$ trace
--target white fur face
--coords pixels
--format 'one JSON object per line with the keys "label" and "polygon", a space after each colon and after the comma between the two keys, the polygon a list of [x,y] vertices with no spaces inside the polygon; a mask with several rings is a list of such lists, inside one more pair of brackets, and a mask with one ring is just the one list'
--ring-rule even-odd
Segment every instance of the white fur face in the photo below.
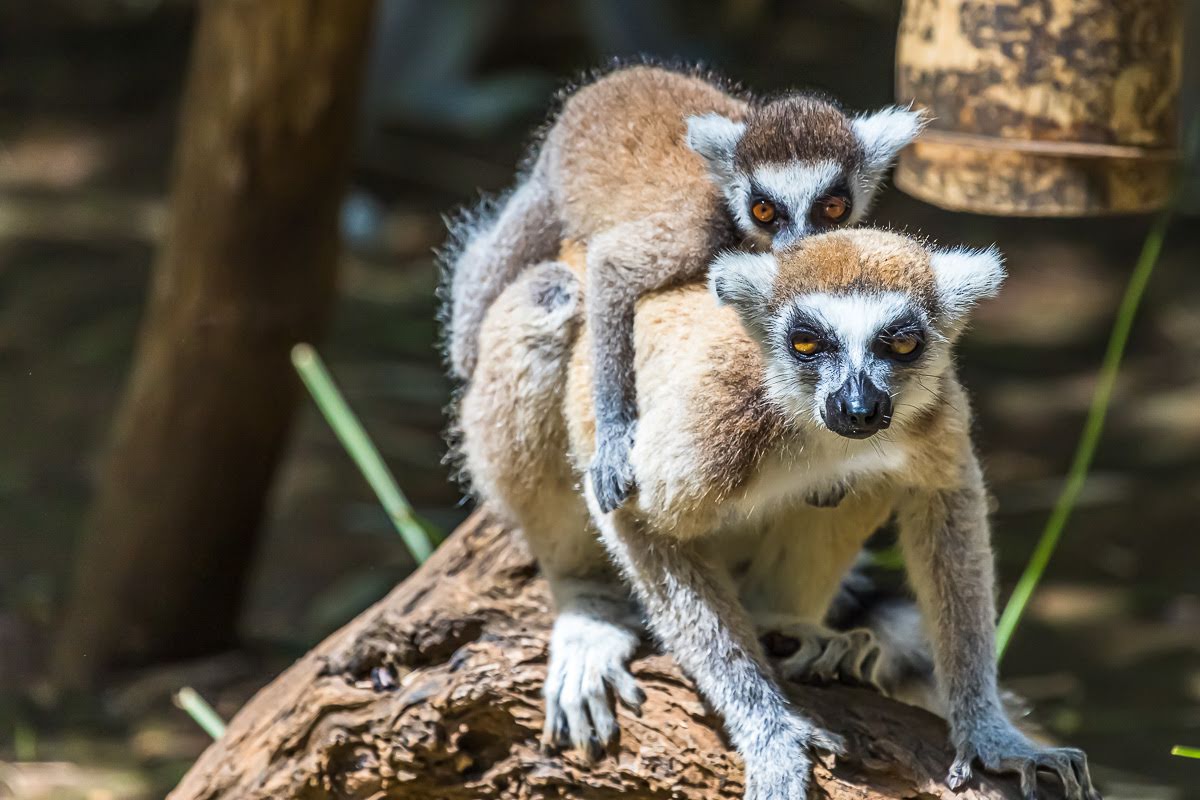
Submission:
{"label": "white fur face", "polygon": [[[764,352],[764,382],[771,399],[798,424],[825,429],[850,438],[863,438],[905,423],[936,402],[942,390],[942,381],[952,364],[952,347],[976,301],[997,291],[1005,273],[998,251],[958,249],[929,253],[934,299],[921,287],[871,286],[870,275],[860,276],[849,285],[778,298],[776,291],[781,263],[774,254],[725,253],[710,266],[709,285],[719,302],[733,307]],[[819,266],[790,263],[789,269],[810,268],[818,275]],[[803,258],[804,249],[788,258]]]}
{"label": "white fur face", "polygon": [[[795,297],[772,318],[764,348],[767,392],[779,406],[795,418],[853,438],[862,438],[907,420],[936,401],[942,375],[950,363],[950,344],[931,324],[928,314],[912,297],[896,291],[867,291],[839,293],[812,293]],[[856,398],[865,402],[866,414],[879,413],[878,428],[842,420],[842,402],[853,403]],[[902,354],[893,348],[898,344],[913,351]],[[815,351],[808,353],[797,350],[797,344]]]}
{"label": "white fur face", "polygon": [[[855,140],[843,152],[810,158],[743,165],[734,157],[747,125],[716,114],[689,117],[686,144],[704,159],[712,178],[724,196],[729,212],[740,233],[752,244],[762,249],[783,250],[799,239],[818,232],[857,224],[865,215],[889,167],[898,152],[920,133],[923,122],[920,113],[893,107],[849,121]],[[845,152],[855,152],[855,157],[845,158]]]}

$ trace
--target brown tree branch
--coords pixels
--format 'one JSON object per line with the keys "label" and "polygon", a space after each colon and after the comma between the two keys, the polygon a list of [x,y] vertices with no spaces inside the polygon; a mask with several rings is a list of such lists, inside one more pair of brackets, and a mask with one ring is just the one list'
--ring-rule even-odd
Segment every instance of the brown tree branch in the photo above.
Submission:
{"label": "brown tree branch", "polygon": [[[648,697],[642,718],[620,711],[621,751],[592,767],[576,754],[544,755],[538,748],[544,708],[540,696],[551,612],[546,587],[520,541],[479,513],[462,526],[423,567],[382,601],[315,648],[254,698],[194,766],[168,800],[266,800],[270,798],[420,798],[424,800],[464,800],[471,798],[655,798],[689,800],[742,797],[741,761],[727,748],[718,725],[669,657],[646,652],[632,666]],[[956,795],[941,782],[952,759],[944,724],[933,716],[860,689],[795,686],[791,693],[798,706],[847,738],[851,755],[816,768],[816,795],[837,800],[899,798],[979,800],[1017,797],[1013,782],[987,777]]]}

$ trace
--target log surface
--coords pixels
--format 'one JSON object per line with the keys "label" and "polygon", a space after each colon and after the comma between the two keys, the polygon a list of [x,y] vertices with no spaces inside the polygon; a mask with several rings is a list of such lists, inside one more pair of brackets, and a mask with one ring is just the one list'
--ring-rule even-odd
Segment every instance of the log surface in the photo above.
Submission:
{"label": "log surface", "polygon": [[[543,719],[542,688],[551,615],[548,591],[520,540],[479,512],[469,520],[417,572],[384,599],[315,648],[255,696],[187,774],[168,800],[299,798],[421,798],[425,800],[480,798],[741,798],[743,790],[742,763],[724,742],[719,725],[670,658],[647,650],[636,659],[632,669],[649,696],[641,718],[620,709],[620,752],[591,767],[577,754],[543,754],[537,746]],[[941,782],[952,759],[944,724],[936,717],[862,689],[793,686],[788,690],[799,707],[848,739],[849,756],[817,764],[813,797],[865,800],[908,798],[975,800],[1018,797],[1013,781],[985,776],[956,795]]]}

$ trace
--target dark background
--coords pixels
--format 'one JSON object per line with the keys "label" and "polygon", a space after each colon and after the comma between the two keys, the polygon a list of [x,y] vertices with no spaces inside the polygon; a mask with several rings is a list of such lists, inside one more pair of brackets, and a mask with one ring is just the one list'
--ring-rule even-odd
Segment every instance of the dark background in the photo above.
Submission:
{"label": "dark background", "polygon": [[[137,331],[155,246],[163,227],[167,174],[195,10],[183,0],[24,1],[0,4],[0,759],[44,765],[21,776],[0,765],[0,796],[81,797],[98,785],[117,798],[161,797],[204,746],[204,736],[169,700],[179,685],[195,685],[227,718],[282,666],[388,590],[411,570],[411,560],[351,462],[307,399],[274,493],[242,623],[243,650],[140,672],[88,697],[64,699],[45,678],[45,656],[72,569],[72,554]],[[825,2],[532,2],[392,0],[382,3],[343,223],[345,242],[336,320],[321,351],[420,514],[447,532],[468,513],[443,466],[442,411],[450,392],[435,350],[434,249],[445,234],[440,215],[508,184],[532,127],[542,120],[553,91],[610,55],[642,53],[702,60],[754,89],[819,88],[862,110],[891,102],[897,0]],[[1003,665],[1004,682],[1033,702],[1035,718],[1053,735],[1088,750],[1109,797],[1200,797],[1200,763],[1169,756],[1171,745],[1200,743],[1200,234],[1194,192],[1174,225],[1136,326],[1093,477]],[[872,218],[949,243],[1000,244],[1012,275],[1000,298],[985,305],[961,349],[962,373],[978,408],[977,440],[998,505],[994,530],[1003,601],[1031,551],[1073,452],[1116,303],[1151,221],[1138,217],[1066,221],[1001,219],[944,212],[890,189]],[[1189,65],[1184,113],[1196,108],[1196,70]]]}

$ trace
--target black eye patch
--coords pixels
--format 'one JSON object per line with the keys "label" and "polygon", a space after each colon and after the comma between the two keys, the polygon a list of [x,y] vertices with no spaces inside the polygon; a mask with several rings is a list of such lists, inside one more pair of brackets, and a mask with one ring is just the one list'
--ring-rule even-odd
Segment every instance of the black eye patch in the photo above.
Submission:
{"label": "black eye patch", "polygon": [[915,361],[924,352],[927,334],[923,325],[914,318],[905,318],[881,330],[876,337],[872,346],[872,351],[876,357],[903,363]]}

